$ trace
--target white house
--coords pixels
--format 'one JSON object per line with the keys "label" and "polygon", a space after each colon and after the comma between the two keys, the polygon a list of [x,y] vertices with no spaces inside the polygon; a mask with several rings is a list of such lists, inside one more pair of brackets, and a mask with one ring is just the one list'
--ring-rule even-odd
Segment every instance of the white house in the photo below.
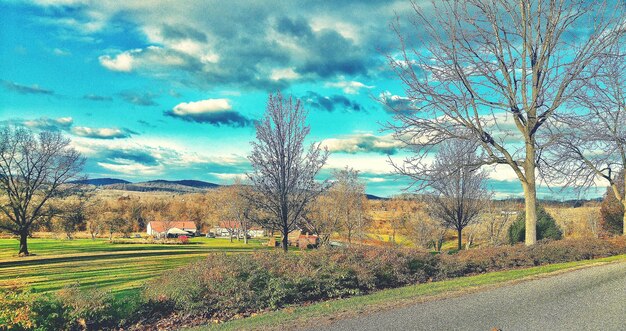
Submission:
{"label": "white house", "polygon": [[184,221],[173,222],[159,221],[153,221],[148,223],[147,228],[147,234],[153,236],[159,236],[157,237],[165,236],[169,234],[176,235],[185,235],[183,234],[193,235],[198,231],[194,222]]}

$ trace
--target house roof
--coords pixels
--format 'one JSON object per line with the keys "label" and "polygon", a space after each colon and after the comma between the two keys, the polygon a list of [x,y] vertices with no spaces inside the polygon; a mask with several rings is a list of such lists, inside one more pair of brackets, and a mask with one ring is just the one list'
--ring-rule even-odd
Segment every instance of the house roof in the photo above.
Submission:
{"label": "house roof", "polygon": [[183,229],[189,229],[196,230],[196,226],[194,222],[186,221],[169,222],[159,221],[152,221],[148,223],[151,227],[153,231],[161,232],[165,232],[167,228],[168,229],[174,228]]}

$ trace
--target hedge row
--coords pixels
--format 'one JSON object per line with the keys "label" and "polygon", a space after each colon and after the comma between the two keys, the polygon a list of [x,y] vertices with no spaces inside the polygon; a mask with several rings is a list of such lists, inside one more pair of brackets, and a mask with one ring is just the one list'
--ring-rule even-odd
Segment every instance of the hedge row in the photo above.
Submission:
{"label": "hedge row", "polygon": [[151,301],[160,302],[173,307],[175,311],[182,311],[222,320],[294,304],[300,304],[369,293],[376,290],[501,270],[597,258],[626,253],[626,241],[622,237],[609,240],[593,239],[549,241],[530,247],[520,245],[467,250],[452,254],[435,254],[403,248],[385,248],[364,246],[341,249],[322,249],[299,254],[285,254],[281,252],[260,252],[252,254],[228,255],[214,255],[205,260],[166,274],[153,282],[145,291],[146,298]]}
{"label": "hedge row", "polygon": [[597,258],[626,253],[626,239],[621,237],[608,240],[592,239],[549,241],[530,247],[522,245],[474,249],[451,254],[436,254],[404,248],[357,246],[335,249],[323,249],[287,254],[277,251],[265,251],[248,254],[213,254],[206,259],[167,273],[146,285],[141,298],[116,299],[111,295],[98,290],[86,290],[75,287],[67,288],[55,296],[35,296],[17,290],[3,295],[0,301],[0,325],[9,325],[14,330],[72,330],[131,329],[156,328],[160,325],[176,326],[191,320],[197,323],[211,319],[225,320],[292,305],[365,294],[378,290],[493,271]]}

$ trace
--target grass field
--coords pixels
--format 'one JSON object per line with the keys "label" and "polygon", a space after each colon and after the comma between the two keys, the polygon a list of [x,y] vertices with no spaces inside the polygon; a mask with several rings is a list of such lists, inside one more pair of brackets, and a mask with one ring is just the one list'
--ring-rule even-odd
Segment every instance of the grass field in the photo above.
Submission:
{"label": "grass field", "polygon": [[37,255],[24,258],[16,257],[18,241],[14,239],[0,239],[0,287],[17,283],[32,288],[34,292],[43,292],[54,291],[77,282],[83,286],[104,288],[120,294],[136,291],[147,279],[152,278],[168,270],[182,266],[190,262],[207,257],[212,253],[225,253],[242,252],[267,248],[258,240],[252,240],[248,245],[235,241],[231,244],[227,238],[192,238],[189,245],[137,244],[114,244],[102,239],[93,240],[89,239],[62,240],[56,239],[35,239],[29,239],[29,250]]}

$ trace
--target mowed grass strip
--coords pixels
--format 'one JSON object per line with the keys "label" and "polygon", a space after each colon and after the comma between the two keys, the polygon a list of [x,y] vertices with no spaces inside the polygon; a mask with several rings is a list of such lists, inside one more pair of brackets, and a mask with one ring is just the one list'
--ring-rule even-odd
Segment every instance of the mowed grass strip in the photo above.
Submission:
{"label": "mowed grass strip", "polygon": [[[113,252],[163,250],[205,250],[209,251],[225,249],[239,249],[246,250],[268,248],[262,245],[262,240],[251,240],[248,245],[236,240],[232,243],[226,238],[192,238],[189,245],[157,244],[141,243],[143,239],[131,239],[132,241],[136,240],[138,244],[113,244],[105,239],[76,239],[72,240],[58,239],[47,239],[33,238],[28,241],[30,252],[37,255],[20,259],[21,261],[59,255],[86,253],[90,254],[98,252]],[[20,242],[16,239],[0,239],[0,261],[13,261],[17,260],[17,254]]]}
{"label": "mowed grass strip", "polygon": [[228,239],[193,238],[195,244],[185,245],[132,244],[112,244],[104,240],[77,239],[73,240],[35,239],[31,240],[31,247],[40,255],[26,258],[5,258],[9,255],[3,250],[11,246],[10,239],[0,239],[0,256],[6,257],[0,261],[0,288],[15,284],[30,287],[35,293],[55,291],[72,284],[78,283],[83,287],[96,287],[118,292],[122,292],[139,288],[148,280],[155,277],[168,270],[174,269],[206,257],[213,253],[229,253],[249,252],[255,249],[264,249],[260,241],[254,241],[247,245],[237,241],[230,243]]}
{"label": "mowed grass strip", "polygon": [[440,298],[450,297],[525,280],[546,276],[559,272],[567,271],[598,264],[626,261],[626,254],[599,259],[555,264],[529,268],[495,272],[472,276],[379,291],[372,294],[317,303],[306,306],[292,306],[277,311],[265,313],[220,324],[216,324],[186,329],[186,331],[227,330],[276,330],[297,329],[306,326],[314,326],[323,330],[323,325],[337,319],[353,317],[359,314],[368,313],[394,308]]}

